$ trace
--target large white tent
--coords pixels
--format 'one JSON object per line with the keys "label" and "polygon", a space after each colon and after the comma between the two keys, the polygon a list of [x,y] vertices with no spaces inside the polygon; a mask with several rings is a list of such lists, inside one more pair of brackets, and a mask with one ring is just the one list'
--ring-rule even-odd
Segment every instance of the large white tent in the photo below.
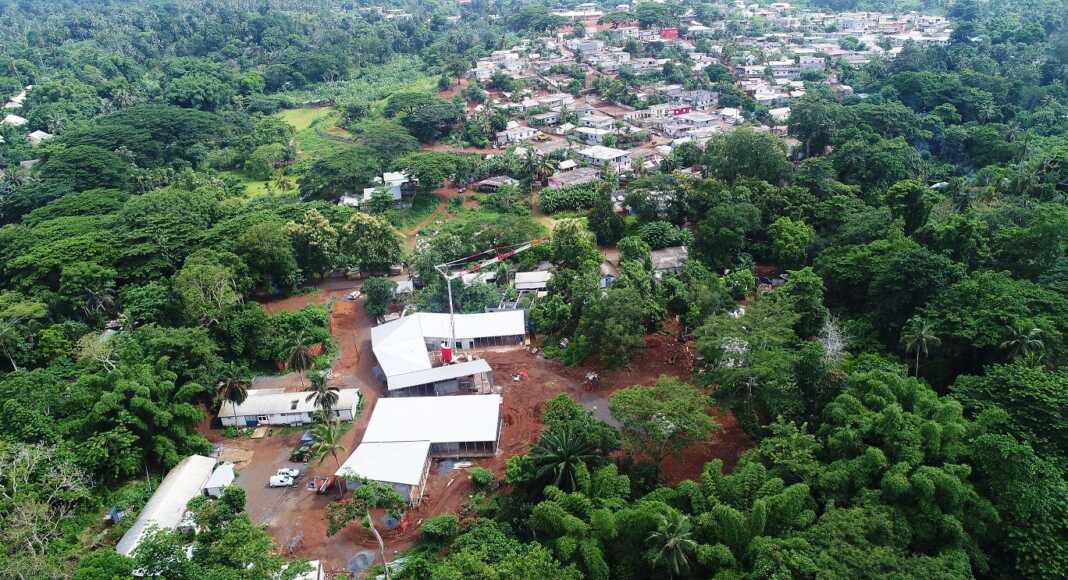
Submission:
{"label": "large white tent", "polygon": [[171,470],[142,510],[135,522],[117,544],[116,552],[128,557],[138,546],[149,528],[172,529],[177,528],[186,512],[187,502],[201,494],[205,482],[211,477],[217,459],[198,455],[191,455],[183,460]]}

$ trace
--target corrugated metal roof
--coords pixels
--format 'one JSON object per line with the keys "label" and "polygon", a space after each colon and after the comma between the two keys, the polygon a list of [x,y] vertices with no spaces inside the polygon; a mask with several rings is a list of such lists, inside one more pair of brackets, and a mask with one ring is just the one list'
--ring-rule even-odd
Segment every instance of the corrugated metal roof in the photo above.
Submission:
{"label": "corrugated metal roof", "polygon": [[517,290],[531,290],[544,289],[552,276],[552,273],[548,271],[534,271],[530,272],[518,272],[515,276],[515,286]]}
{"label": "corrugated metal roof", "polygon": [[501,403],[501,395],[461,395],[442,397],[409,397],[380,399],[377,403],[363,438],[364,442],[426,441],[437,443],[495,441],[497,437]]}
{"label": "corrugated metal roof", "polygon": [[479,373],[491,371],[491,367],[486,360],[481,359],[426,369],[398,375],[388,376],[387,381],[389,391],[469,376]]}
{"label": "corrugated metal roof", "polygon": [[186,504],[193,498],[200,495],[203,485],[211,474],[216,462],[214,458],[197,455],[192,455],[185,458],[168,473],[157,490],[149,500],[132,526],[120,540],[115,548],[118,553],[128,556],[136,549],[149,527],[153,526],[163,529],[173,529],[177,527],[186,511]]}
{"label": "corrugated metal roof", "polygon": [[367,442],[360,444],[335,473],[339,477],[359,476],[375,481],[413,485],[417,485],[421,483],[431,443],[427,441],[403,441],[399,442]]}
{"label": "corrugated metal roof", "polygon": [[[267,415],[283,413],[310,413],[317,410],[315,403],[308,400],[309,392],[285,392],[279,389],[248,390],[248,396],[244,402],[237,405],[235,414],[233,405],[227,402],[222,403],[219,413],[219,417],[234,417]],[[353,408],[360,397],[358,389],[339,389],[338,394],[338,400],[331,410],[338,411]]]}

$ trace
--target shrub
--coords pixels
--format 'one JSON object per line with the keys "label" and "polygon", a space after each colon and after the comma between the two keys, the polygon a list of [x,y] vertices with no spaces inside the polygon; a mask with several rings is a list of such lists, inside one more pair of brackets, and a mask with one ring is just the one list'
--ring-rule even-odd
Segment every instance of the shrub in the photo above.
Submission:
{"label": "shrub", "polygon": [[493,473],[483,467],[474,467],[469,470],[470,478],[475,489],[479,491],[488,491],[492,485],[494,480]]}
{"label": "shrub", "polygon": [[454,514],[444,514],[439,516],[431,517],[424,522],[421,529],[421,538],[425,541],[437,545],[444,545],[448,543],[460,533],[460,523],[458,517]]}
{"label": "shrub", "polygon": [[539,198],[539,203],[544,213],[554,213],[560,211],[592,208],[598,200],[598,194],[591,184],[558,189],[547,189],[542,191]]}

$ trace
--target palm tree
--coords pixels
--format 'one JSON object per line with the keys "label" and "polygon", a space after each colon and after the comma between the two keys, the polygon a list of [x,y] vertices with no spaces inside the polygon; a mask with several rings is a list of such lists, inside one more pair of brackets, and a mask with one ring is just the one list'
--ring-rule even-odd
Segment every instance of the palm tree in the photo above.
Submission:
{"label": "palm tree", "polygon": [[930,347],[936,347],[941,343],[940,339],[935,333],[934,325],[930,322],[918,317],[913,317],[907,324],[901,336],[901,340],[905,347],[907,352],[915,352],[915,373],[917,377],[921,354],[925,357],[929,356]]}
{"label": "palm tree", "polygon": [[1035,355],[1041,356],[1041,352],[1044,348],[1044,343],[1041,339],[1042,334],[1042,330],[1034,326],[1027,331],[1023,331],[1021,326],[1014,324],[1011,328],[1011,334],[1010,338],[1000,344],[1001,348],[1008,351],[1010,359],[1014,360],[1022,357],[1026,358]]}
{"label": "palm tree", "polygon": [[657,529],[649,534],[648,542],[654,546],[652,560],[655,565],[664,565],[668,566],[669,578],[685,573],[688,569],[690,564],[689,558],[696,548],[697,544],[692,537],[692,525],[688,517],[678,512],[673,511],[669,516],[661,515]]}
{"label": "palm tree", "polygon": [[287,359],[289,367],[298,371],[300,378],[301,389],[305,388],[304,373],[312,364],[314,360],[311,350],[312,343],[307,335],[303,332],[299,332],[294,338],[289,349]]}
{"label": "palm tree", "polygon": [[235,420],[237,416],[236,405],[241,404],[247,399],[249,387],[251,386],[251,381],[248,377],[245,369],[234,363],[228,363],[224,368],[221,376],[217,384],[216,392],[217,398],[220,402],[230,402],[233,408]]}
{"label": "palm tree", "polygon": [[340,421],[336,419],[329,422],[324,422],[317,425],[312,429],[313,443],[311,447],[311,453],[317,460],[321,464],[328,455],[334,458],[340,470],[341,464],[339,457],[339,453],[343,453],[348,449],[340,443],[343,435]]}
{"label": "palm tree", "polygon": [[543,434],[531,451],[530,455],[537,467],[537,476],[542,477],[552,476],[552,484],[568,492],[578,489],[577,473],[580,465],[594,458],[596,454],[591,442],[575,429],[569,426],[558,429],[552,429]]}
{"label": "palm tree", "polygon": [[304,390],[310,394],[306,398],[307,401],[312,402],[320,409],[324,418],[328,417],[328,413],[335,405],[339,398],[339,390],[336,386],[328,385],[326,376],[321,373],[314,373],[310,379],[310,385]]}

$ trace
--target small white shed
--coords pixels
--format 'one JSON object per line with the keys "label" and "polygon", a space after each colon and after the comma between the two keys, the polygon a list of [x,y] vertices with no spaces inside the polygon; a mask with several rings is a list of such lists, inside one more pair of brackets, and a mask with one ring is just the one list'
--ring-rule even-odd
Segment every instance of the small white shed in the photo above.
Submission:
{"label": "small white shed", "polygon": [[235,472],[235,467],[233,463],[223,463],[218,465],[203,487],[203,491],[205,495],[217,498],[221,497],[226,487],[230,486],[236,477]]}

